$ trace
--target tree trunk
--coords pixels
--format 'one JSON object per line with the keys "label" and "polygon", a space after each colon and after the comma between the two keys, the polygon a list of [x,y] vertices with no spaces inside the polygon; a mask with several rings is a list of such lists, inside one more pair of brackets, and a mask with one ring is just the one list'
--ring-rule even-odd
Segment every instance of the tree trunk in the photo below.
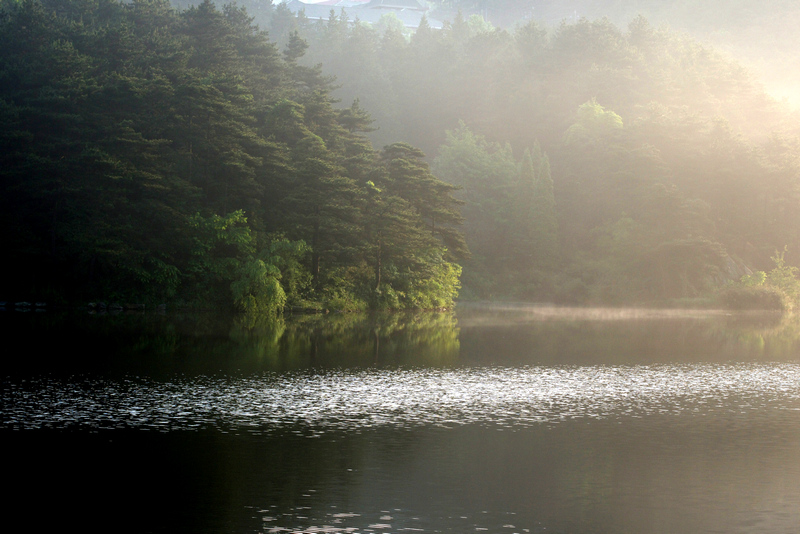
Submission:
{"label": "tree trunk", "polygon": [[382,244],[380,238],[377,243],[376,255],[375,272],[375,289],[378,290],[380,286],[381,282],[381,266]]}
{"label": "tree trunk", "polygon": [[319,243],[320,239],[319,234],[319,224],[315,224],[312,236],[312,254],[311,263],[312,285],[316,288],[319,283],[320,260],[319,249]]}

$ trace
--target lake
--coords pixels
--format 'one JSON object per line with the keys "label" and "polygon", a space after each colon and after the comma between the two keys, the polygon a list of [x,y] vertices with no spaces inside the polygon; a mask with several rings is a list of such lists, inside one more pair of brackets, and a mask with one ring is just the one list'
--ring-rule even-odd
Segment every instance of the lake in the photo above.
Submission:
{"label": "lake", "polygon": [[35,531],[215,533],[321,532],[584,533],[797,533],[800,529],[800,319],[790,316],[697,311],[577,309],[515,305],[462,305],[453,313],[298,316],[276,321],[191,314],[106,315],[3,312],[0,327],[5,343],[0,431],[6,454],[4,510],[7,522]]}

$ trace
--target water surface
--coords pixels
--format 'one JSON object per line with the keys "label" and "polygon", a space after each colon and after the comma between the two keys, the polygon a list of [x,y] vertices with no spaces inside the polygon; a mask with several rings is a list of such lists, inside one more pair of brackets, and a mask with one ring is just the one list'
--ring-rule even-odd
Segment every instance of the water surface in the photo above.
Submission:
{"label": "water surface", "polygon": [[[800,519],[800,338],[795,320],[779,316],[645,310],[577,310],[519,307],[464,307],[455,314],[303,317],[276,322],[196,316],[110,316],[6,314],[0,318],[5,339],[22,339],[27,349],[4,362],[0,431],[12,462],[6,484],[17,489],[6,505],[12,518],[91,531],[184,532],[543,532],[595,533],[752,532],[796,533]],[[64,346],[81,347],[78,356],[66,357]]]}

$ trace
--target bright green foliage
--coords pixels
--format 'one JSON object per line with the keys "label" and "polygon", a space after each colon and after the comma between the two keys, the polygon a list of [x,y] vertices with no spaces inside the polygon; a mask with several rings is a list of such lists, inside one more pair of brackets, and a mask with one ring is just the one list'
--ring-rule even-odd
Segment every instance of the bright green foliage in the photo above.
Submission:
{"label": "bright green foliage", "polygon": [[278,272],[282,287],[286,290],[288,299],[287,304],[302,305],[311,295],[312,289],[312,277],[306,265],[306,259],[311,250],[309,246],[303,241],[291,241],[281,236],[274,236],[270,240],[268,245],[262,249],[258,255],[266,264]]}
{"label": "bright green foliage", "polygon": [[757,271],[752,274],[743,276],[740,281],[744,287],[756,287],[761,286],[765,283],[767,276],[764,271]]}
{"label": "bright green foliage", "polygon": [[408,298],[412,305],[410,307],[422,309],[448,309],[452,307],[460,288],[460,278],[462,270],[460,265],[441,261],[430,266],[431,273],[430,277],[414,280],[408,293]]}
{"label": "bright green foliage", "polygon": [[325,309],[348,312],[359,311],[365,311],[368,307],[368,303],[357,295],[350,289],[341,285],[332,285],[330,290],[326,294],[323,299],[323,304]]}
{"label": "bright green foliage", "polygon": [[234,303],[246,313],[253,314],[275,315],[282,312],[287,300],[286,295],[279,281],[280,271],[274,265],[266,264],[262,260],[255,259],[246,262],[236,271],[236,280],[230,284]]}
{"label": "bright green foliage", "polygon": [[734,308],[772,309],[795,310],[800,304],[800,280],[797,276],[800,270],[796,267],[787,265],[784,258],[787,249],[785,245],[782,251],[776,250],[772,257],[775,267],[768,273],[758,271],[742,277],[738,285],[727,288],[721,293],[721,300],[727,305]]}
{"label": "bright green foliage", "polygon": [[797,267],[786,265],[784,257],[788,247],[785,246],[781,252],[776,250],[774,255],[771,258],[776,265],[769,273],[767,277],[767,283],[781,290],[790,300],[796,307],[800,301],[800,281],[797,277],[798,271],[800,271]]}
{"label": "bright green foliage", "polygon": [[614,112],[606,109],[593,99],[581,105],[578,109],[575,123],[567,129],[564,135],[564,142],[567,146],[575,144],[599,143],[605,143],[612,139],[617,131],[623,129],[623,122],[620,116]]}

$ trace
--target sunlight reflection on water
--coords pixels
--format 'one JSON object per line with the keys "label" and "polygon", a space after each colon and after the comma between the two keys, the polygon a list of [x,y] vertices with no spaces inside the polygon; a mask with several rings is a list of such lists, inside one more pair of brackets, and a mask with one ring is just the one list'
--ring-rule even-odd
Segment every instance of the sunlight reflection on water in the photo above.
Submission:
{"label": "sunlight reflection on water", "polygon": [[5,428],[136,428],[166,430],[182,430],[215,427],[224,430],[262,432],[284,428],[300,428],[312,433],[333,429],[355,430],[379,426],[407,427],[475,424],[514,428],[578,418],[636,417],[651,414],[686,414],[743,413],[763,409],[800,410],[800,363],[764,364],[547,367],[336,371],[319,374],[267,374],[257,378],[194,378],[163,383],[136,379],[119,381],[35,379],[22,382],[4,381],[0,425]]}

